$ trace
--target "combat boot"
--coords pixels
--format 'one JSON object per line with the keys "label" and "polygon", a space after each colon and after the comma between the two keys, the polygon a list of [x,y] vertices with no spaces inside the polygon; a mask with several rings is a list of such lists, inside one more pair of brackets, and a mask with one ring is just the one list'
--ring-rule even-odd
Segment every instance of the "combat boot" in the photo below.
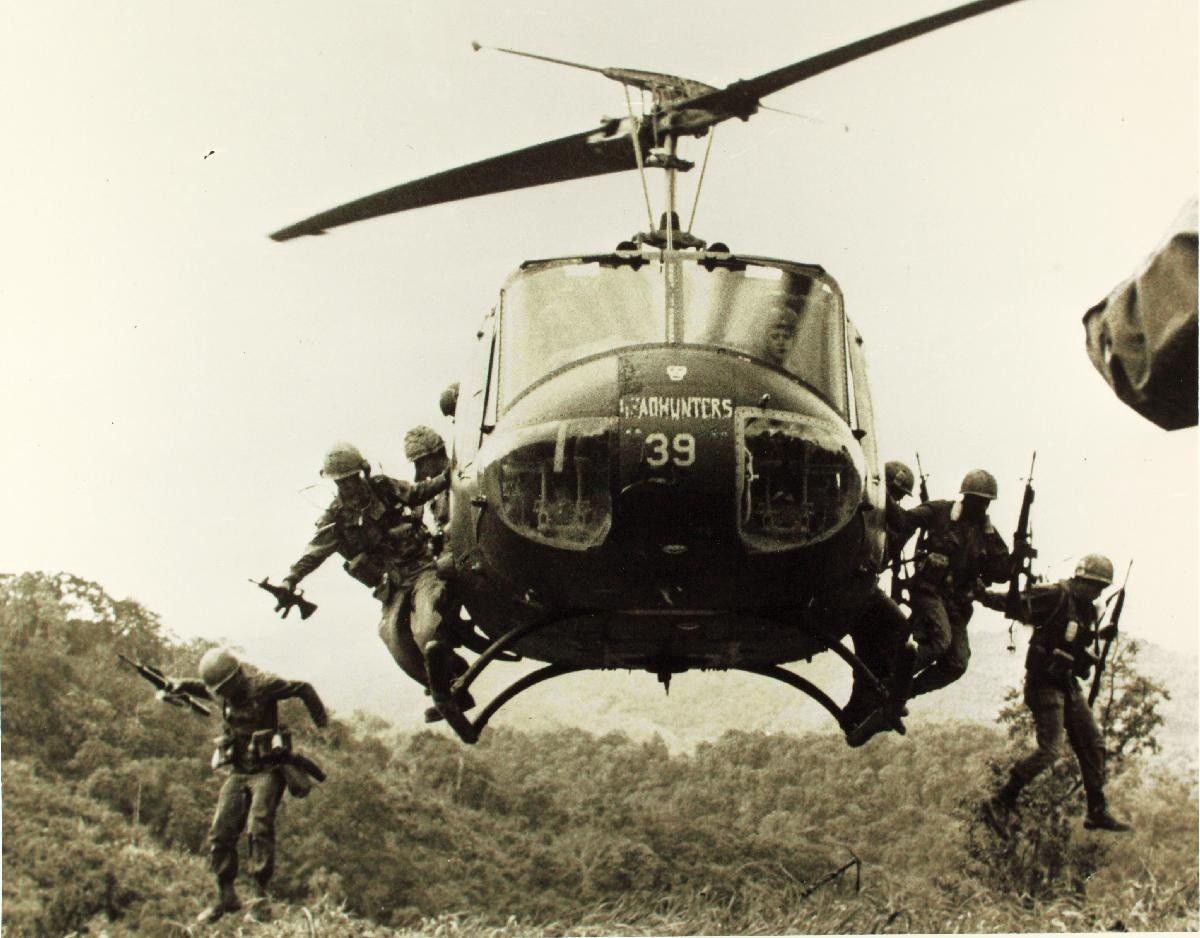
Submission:
{"label": "combat boot", "polygon": [[266,923],[272,921],[272,909],[264,886],[255,881],[254,888],[254,897],[247,905],[247,910],[244,919],[247,923]]}
{"label": "combat boot", "polygon": [[1088,794],[1088,805],[1087,814],[1083,823],[1084,828],[1090,830],[1102,830],[1112,832],[1127,832],[1131,830],[1130,825],[1120,821],[1111,815],[1107,807],[1106,800],[1103,793],[1094,795]]}
{"label": "combat boot", "polygon": [[[469,691],[464,690],[453,696],[454,701],[460,711],[467,711],[474,708],[476,704],[475,700]],[[436,706],[432,706],[425,709],[424,717],[425,723],[434,723],[443,720],[444,716]]]}
{"label": "combat boot", "polygon": [[226,914],[240,910],[242,906],[232,883],[219,884],[219,892],[217,900],[211,905],[204,909],[197,917],[197,923],[202,924],[212,924],[218,921]]}

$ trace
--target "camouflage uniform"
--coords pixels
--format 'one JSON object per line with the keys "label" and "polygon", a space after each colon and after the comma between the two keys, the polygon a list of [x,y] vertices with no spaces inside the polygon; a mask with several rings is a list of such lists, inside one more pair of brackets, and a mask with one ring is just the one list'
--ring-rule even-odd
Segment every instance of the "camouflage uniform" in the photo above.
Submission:
{"label": "camouflage uniform", "polygon": [[1014,794],[1055,762],[1064,729],[1078,760],[1089,804],[1102,799],[1105,774],[1103,742],[1100,731],[1084,697],[1077,678],[1085,677],[1092,660],[1087,647],[1095,640],[1097,620],[1095,606],[1074,596],[1067,580],[1053,584],[1036,586],[1023,596],[1022,620],[1034,628],[1025,664],[1024,702],[1033,715],[1037,746],[1035,751],[1015,764],[1010,772]]}
{"label": "camouflage uniform", "polygon": [[435,571],[433,545],[419,513],[410,512],[448,488],[448,476],[443,474],[415,484],[380,475],[367,478],[372,497],[364,508],[351,508],[338,495],[317,523],[317,532],[301,558],[292,565],[284,585],[294,586],[336,552],[345,558],[344,568],[351,576],[372,588],[374,596],[384,605],[378,633],[399,666],[410,677],[427,688],[429,682],[422,650],[441,633],[443,586]]}
{"label": "camouflage uniform", "polygon": [[919,646],[915,668],[920,671],[913,685],[913,696],[933,691],[954,682],[965,673],[971,653],[966,628],[973,612],[973,601],[980,582],[1000,583],[1009,577],[1011,558],[1008,548],[985,515],[980,522],[963,517],[961,501],[936,500],[905,510],[893,502],[888,503],[888,526],[907,536],[919,529],[926,533],[922,552],[909,585],[912,607],[912,633]]}
{"label": "camouflage uniform", "polygon": [[[908,633],[907,618],[895,600],[875,585],[868,592],[865,602],[848,614],[852,621],[850,631],[855,653],[872,672],[884,682],[890,677],[896,656]],[[843,709],[842,726],[849,728],[856,725],[879,705],[877,695],[855,676],[852,683],[851,695]],[[886,566],[899,557],[912,532],[902,532],[889,525],[886,530],[886,551],[884,559]],[[890,506],[894,501],[889,492],[887,499]]]}
{"label": "camouflage uniform", "polygon": [[174,681],[177,690],[196,697],[221,701],[224,726],[219,762],[228,767],[229,774],[221,789],[208,836],[211,868],[223,893],[231,888],[238,871],[237,841],[249,821],[249,871],[260,892],[264,891],[273,873],[275,856],[275,815],[286,786],[283,770],[277,761],[264,761],[261,749],[252,740],[271,737],[279,731],[278,702],[288,698],[300,698],[317,727],[325,726],[328,720],[324,705],[313,687],[305,682],[289,681],[241,664],[248,692],[233,702],[211,693],[202,680]]}

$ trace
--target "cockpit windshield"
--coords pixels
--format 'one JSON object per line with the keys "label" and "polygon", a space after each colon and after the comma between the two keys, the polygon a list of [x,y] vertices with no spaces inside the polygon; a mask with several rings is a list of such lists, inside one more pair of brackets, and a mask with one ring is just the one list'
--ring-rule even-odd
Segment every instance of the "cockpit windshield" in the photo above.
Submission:
{"label": "cockpit windshield", "polygon": [[504,291],[501,321],[500,400],[504,406],[538,379],[571,362],[592,355],[624,347],[664,341],[666,334],[661,274],[653,275],[648,264],[636,271],[630,267],[602,267],[597,263],[567,262],[543,266],[521,273]]}
{"label": "cockpit windshield", "polygon": [[840,294],[833,281],[815,269],[766,262],[704,267],[692,255],[645,262],[639,266],[599,264],[595,259],[546,262],[516,274],[504,292],[501,315],[500,400],[503,408],[539,379],[578,359],[631,346],[667,342],[729,349],[787,372],[813,386],[844,415],[846,409],[845,328]]}

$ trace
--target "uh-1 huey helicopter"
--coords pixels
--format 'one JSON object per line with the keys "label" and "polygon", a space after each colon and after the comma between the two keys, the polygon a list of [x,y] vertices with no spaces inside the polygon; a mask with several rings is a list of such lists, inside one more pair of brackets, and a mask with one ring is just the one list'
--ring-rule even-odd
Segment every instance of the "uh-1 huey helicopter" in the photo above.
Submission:
{"label": "uh-1 huey helicopter", "polygon": [[718,122],[754,115],[765,95],[875,52],[1017,1],[977,0],[722,88],[655,72],[582,66],[650,94],[650,108],[586,131],[426,177],[338,206],[271,234],[277,242],[384,215],[494,193],[628,170],[663,169],[667,177],[663,222],[606,253],[525,262],[509,277],[477,334],[476,353],[455,400],[447,550],[440,565],[470,617],[450,624],[479,657],[436,698],[466,689],[491,662],[526,657],[546,663],[499,693],[473,720],[456,711],[444,714],[463,741],[472,742],[497,710],[519,693],[550,678],[588,669],[647,670],[669,688],[670,676],[692,669],[743,670],[780,680],[812,696],[846,729],[842,708],[817,686],[782,665],[833,651],[898,716],[903,696],[842,643],[851,611],[875,589],[883,557],[885,504],[861,337],[846,315],[838,283],[820,266],[737,253],[678,226],[675,175],[694,166],[677,155],[678,138],[705,136]]}

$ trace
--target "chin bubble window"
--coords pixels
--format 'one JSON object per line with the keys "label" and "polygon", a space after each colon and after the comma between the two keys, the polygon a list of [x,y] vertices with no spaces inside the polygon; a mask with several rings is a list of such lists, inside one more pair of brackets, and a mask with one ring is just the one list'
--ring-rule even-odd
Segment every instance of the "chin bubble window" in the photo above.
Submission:
{"label": "chin bubble window", "polygon": [[844,428],[820,420],[767,411],[752,410],[739,416],[738,427],[740,459],[738,494],[738,526],[744,542],[754,551],[776,551],[812,545],[832,536],[852,519],[862,497],[862,476],[849,444],[852,439]]}
{"label": "chin bubble window", "polygon": [[500,444],[500,452],[490,458],[483,477],[489,504],[497,505],[500,518],[515,532],[531,540],[564,549],[583,550],[603,544],[611,527],[610,457],[616,426],[616,418],[590,418],[550,422],[511,431]]}

